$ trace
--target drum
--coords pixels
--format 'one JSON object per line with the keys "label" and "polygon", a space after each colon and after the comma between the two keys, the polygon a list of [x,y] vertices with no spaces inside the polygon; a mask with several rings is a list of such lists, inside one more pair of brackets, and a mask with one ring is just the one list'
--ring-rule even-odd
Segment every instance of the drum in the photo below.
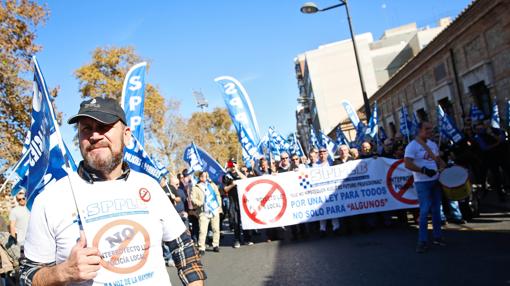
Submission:
{"label": "drum", "polygon": [[455,201],[463,200],[469,196],[471,192],[471,184],[469,179],[469,175],[468,170],[464,168],[459,166],[453,166],[443,170],[439,177],[439,181],[445,194],[448,199]]}

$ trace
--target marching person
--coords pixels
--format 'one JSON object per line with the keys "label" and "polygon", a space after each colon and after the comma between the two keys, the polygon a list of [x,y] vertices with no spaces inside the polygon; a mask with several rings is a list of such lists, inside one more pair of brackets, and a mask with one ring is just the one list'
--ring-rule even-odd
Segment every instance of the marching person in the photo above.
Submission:
{"label": "marching person", "polygon": [[9,214],[9,225],[10,239],[13,243],[19,245],[21,253],[18,253],[20,256],[23,252],[23,248],[29,220],[30,216],[30,213],[26,205],[25,191],[20,191],[16,196],[16,200],[18,205],[11,210]]}
{"label": "marching person", "polygon": [[188,214],[188,220],[189,222],[188,227],[191,227],[190,233],[192,238],[197,246],[198,245],[199,225],[198,218],[195,211],[192,203],[190,199],[191,195],[191,192],[193,184],[191,176],[188,169],[184,168],[180,174],[178,174],[178,178],[180,182],[178,187],[185,192],[187,200],[185,203],[186,210]]}
{"label": "marching person", "polygon": [[319,150],[317,148],[313,147],[309,152],[309,161],[308,166],[311,167],[318,167],[319,165],[318,163],[319,159],[318,154]]}
{"label": "marching person", "polygon": [[163,259],[161,243],[166,242],[170,248],[182,283],[188,285],[203,285],[206,276],[197,251],[181,219],[157,182],[148,176],[130,169],[123,159],[125,146],[131,139],[131,130],[126,124],[124,111],[114,99],[96,97],[81,103],[79,113],[68,120],[69,124],[77,123],[78,141],[83,160],[79,165],[78,171],[50,185],[34,200],[25,243],[25,257],[22,261],[20,279],[23,285],[41,286],[46,285],[98,285],[115,284],[131,276],[145,278],[136,285],[171,285]]}
{"label": "marching person", "polygon": [[416,252],[421,254],[427,250],[428,233],[427,226],[427,220],[429,212],[432,212],[433,234],[433,244],[442,246],[446,245],[442,237],[441,228],[441,216],[440,209],[442,193],[438,179],[439,175],[439,171],[445,167],[445,163],[439,156],[439,149],[436,143],[430,140],[433,135],[433,126],[428,122],[420,122],[418,125],[418,133],[414,140],[412,140],[406,148],[404,157],[405,167],[412,171],[415,185],[418,195],[420,213],[419,218],[419,237]]}
{"label": "marching person", "polygon": [[[333,219],[329,220],[320,220],[320,237],[326,237],[327,235],[327,221],[331,221],[332,226],[332,230],[336,235],[340,234],[340,221],[337,217]],[[319,160],[318,165],[321,167],[331,166],[331,162],[329,156],[327,148],[325,146],[321,146],[319,149]]]}
{"label": "marching person", "polygon": [[280,156],[280,163],[279,161],[277,172],[279,173],[283,173],[289,171],[291,166],[289,159],[290,159],[288,153],[286,152],[282,152]]}
{"label": "marching person", "polygon": [[[505,134],[501,129],[490,127],[490,121],[483,122],[483,121],[476,122],[476,134],[474,138],[478,146],[480,147],[483,160],[485,167],[483,181],[487,180],[486,179],[487,170],[493,175],[493,187],[497,192],[501,202],[505,202],[507,199],[507,195],[502,187],[504,181],[504,177],[510,177],[510,170],[507,147],[505,143]],[[500,168],[503,172],[503,177],[501,174]]]}
{"label": "marching person", "polygon": [[219,252],[220,232],[220,217],[221,209],[220,202],[221,196],[217,186],[209,180],[208,173],[203,171],[199,172],[199,181],[192,189],[191,196],[191,200],[197,212],[199,219],[199,237],[198,242],[200,254],[203,256],[205,254],[206,246],[206,241],[209,225],[210,223],[213,234],[213,239],[212,244],[214,252]]}
{"label": "marching person", "polygon": [[351,148],[350,150],[350,154],[353,160],[355,160],[359,159],[359,152],[357,148]]}
{"label": "marching person", "polygon": [[[241,235],[242,227],[240,215],[240,207],[237,186],[237,180],[247,178],[238,170],[237,165],[235,160],[232,159],[227,162],[227,173],[223,177],[222,181],[224,185],[224,190],[228,195],[230,202],[230,214],[232,218],[232,222],[234,223],[234,233],[235,239],[233,247],[236,248],[240,248],[241,242]],[[253,245],[252,238],[252,232],[248,230],[243,231],[244,241],[247,245]]]}

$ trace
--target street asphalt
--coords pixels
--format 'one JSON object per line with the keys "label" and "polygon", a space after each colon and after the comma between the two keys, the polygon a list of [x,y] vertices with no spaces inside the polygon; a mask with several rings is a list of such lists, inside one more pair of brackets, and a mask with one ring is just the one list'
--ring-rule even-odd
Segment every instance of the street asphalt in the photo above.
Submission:
{"label": "street asphalt", "polygon": [[[416,254],[417,225],[380,228],[368,233],[355,233],[338,237],[332,236],[320,239],[317,235],[309,239],[295,242],[288,239],[275,242],[265,242],[263,234],[257,237],[259,242],[252,246],[243,246],[239,249],[232,248],[232,234],[225,233],[220,253],[206,252],[203,261],[208,277],[205,285],[262,285],[266,286],[287,285],[473,285],[510,285],[510,203],[494,203],[495,199],[484,198],[481,216],[463,225],[456,225],[451,223],[444,227],[444,237],[448,246],[431,246],[425,254]],[[173,285],[181,285],[175,267],[168,268]]]}

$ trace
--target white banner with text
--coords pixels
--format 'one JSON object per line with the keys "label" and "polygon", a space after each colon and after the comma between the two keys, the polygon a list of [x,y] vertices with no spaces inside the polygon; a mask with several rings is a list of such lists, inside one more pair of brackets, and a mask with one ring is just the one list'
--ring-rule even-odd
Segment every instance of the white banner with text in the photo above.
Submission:
{"label": "white banner with text", "polygon": [[308,168],[297,171],[251,178],[237,181],[243,229],[260,229],[292,225],[302,223],[361,214],[418,207],[417,195],[414,187],[412,173],[404,167],[403,160],[397,160],[385,158],[369,159],[350,161],[340,165],[325,167]]}

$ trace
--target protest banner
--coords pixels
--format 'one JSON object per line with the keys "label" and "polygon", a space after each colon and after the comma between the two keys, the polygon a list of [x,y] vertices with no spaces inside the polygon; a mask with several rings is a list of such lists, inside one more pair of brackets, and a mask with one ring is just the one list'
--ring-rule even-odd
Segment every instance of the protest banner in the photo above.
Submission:
{"label": "protest banner", "polygon": [[368,213],[418,207],[417,195],[413,183],[412,173],[404,167],[403,160],[397,160],[385,158],[371,158],[352,161],[339,165],[328,167],[320,167],[305,169],[293,172],[250,178],[238,181],[238,188],[243,229],[259,229],[270,228]]}

